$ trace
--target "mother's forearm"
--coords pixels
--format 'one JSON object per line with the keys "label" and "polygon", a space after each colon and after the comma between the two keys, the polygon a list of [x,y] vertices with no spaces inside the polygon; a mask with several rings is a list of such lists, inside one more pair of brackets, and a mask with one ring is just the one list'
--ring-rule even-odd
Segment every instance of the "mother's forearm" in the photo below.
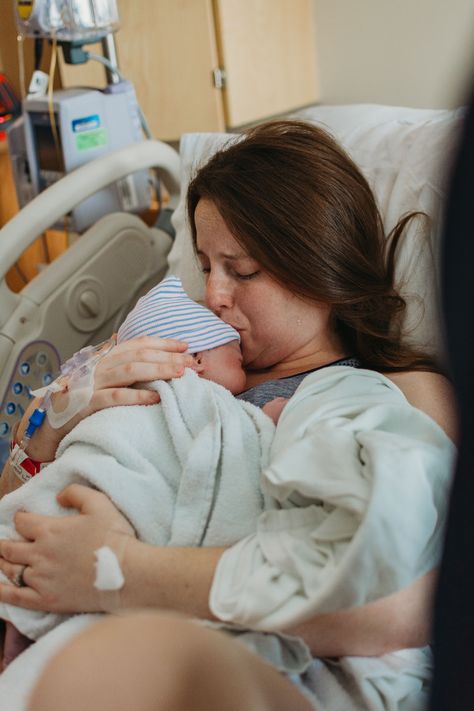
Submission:
{"label": "mother's forearm", "polygon": [[20,486],[22,483],[17,477],[13,475],[10,469],[10,462],[8,459],[5,464],[2,472],[0,476],[0,499],[4,496]]}
{"label": "mother's forearm", "polygon": [[[437,572],[432,571],[401,591],[361,607],[316,616],[285,631],[303,637],[315,657],[360,656],[377,656],[400,649],[425,646],[431,640],[432,604]],[[147,607],[165,609],[205,619],[216,619],[209,607],[209,596],[217,564],[226,547],[200,548],[158,547],[131,540],[126,549],[122,565],[125,579],[125,584],[121,592],[121,607]]]}
{"label": "mother's forearm", "polygon": [[[40,462],[49,462],[53,460],[59,443],[66,432],[66,427],[56,429],[49,424],[48,418],[45,418],[40,428],[37,429],[27,444],[26,451],[29,457]],[[24,436],[30,417],[36,408],[40,406],[41,400],[37,398],[31,402],[27,410],[19,423],[15,439],[20,442]]]}
{"label": "mother's forearm", "polygon": [[223,547],[201,548],[160,547],[145,544],[136,540],[131,540],[125,551],[122,565],[125,583],[121,593],[121,607],[150,607],[170,610],[205,619],[216,619],[209,608],[209,595],[215,570],[219,559],[226,549]]}
{"label": "mother's forearm", "polygon": [[400,649],[425,646],[431,641],[433,595],[436,582],[436,571],[433,570],[404,589],[396,593],[360,607],[327,614],[318,615],[286,631],[301,636],[306,641],[314,656],[322,657],[355,656],[377,656]]}
{"label": "mother's forearm", "polygon": [[[51,461],[54,457],[57,446],[60,441],[58,431],[54,431],[46,420],[40,429],[36,431],[26,447],[26,452],[29,457],[37,461],[44,462]],[[24,482],[15,475],[11,468],[10,461],[8,459],[0,476],[0,498],[21,486]],[[12,439],[17,442],[21,442],[28,424],[29,417],[40,403],[39,399],[34,399],[21,419],[14,426],[12,435]]]}

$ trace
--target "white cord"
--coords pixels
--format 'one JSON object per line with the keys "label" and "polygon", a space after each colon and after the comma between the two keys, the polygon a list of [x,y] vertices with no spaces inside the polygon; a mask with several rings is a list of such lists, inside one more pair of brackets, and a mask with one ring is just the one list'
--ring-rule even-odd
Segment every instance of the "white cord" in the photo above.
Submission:
{"label": "white cord", "polygon": [[24,39],[23,35],[19,34],[17,36],[17,50],[19,70],[20,90],[20,94],[22,99],[24,99],[26,95],[25,76],[25,69],[24,46]]}
{"label": "white cord", "polygon": [[121,81],[126,81],[125,77],[115,65],[113,65],[111,61],[107,58],[101,55],[91,52],[87,51],[85,53],[88,59],[100,62],[105,66],[111,71],[115,73]]}

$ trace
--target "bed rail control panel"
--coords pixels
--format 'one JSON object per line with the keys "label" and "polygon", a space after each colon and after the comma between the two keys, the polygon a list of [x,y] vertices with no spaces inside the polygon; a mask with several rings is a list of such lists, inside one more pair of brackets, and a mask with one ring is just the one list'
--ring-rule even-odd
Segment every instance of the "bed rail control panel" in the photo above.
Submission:
{"label": "bed rail control panel", "polygon": [[51,343],[44,341],[33,341],[24,348],[18,356],[9,381],[4,391],[1,395],[0,414],[0,461],[5,461],[8,455],[9,443],[12,436],[12,430],[14,425],[24,414],[32,397],[31,391],[49,384],[59,375],[60,363],[59,353]]}

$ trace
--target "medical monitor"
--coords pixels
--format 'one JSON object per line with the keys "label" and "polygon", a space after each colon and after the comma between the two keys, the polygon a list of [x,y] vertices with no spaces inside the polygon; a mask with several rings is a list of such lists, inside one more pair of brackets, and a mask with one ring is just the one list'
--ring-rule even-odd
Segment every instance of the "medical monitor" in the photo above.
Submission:
{"label": "medical monitor", "polygon": [[[12,128],[9,146],[19,204],[23,206],[33,197],[53,184],[62,177],[84,164],[118,149],[143,140],[134,89],[129,82],[124,81],[119,84],[109,86],[103,91],[92,89],[68,89],[54,92],[51,102],[49,97],[27,97],[23,103],[23,114],[17,125]],[[147,170],[132,174],[94,195],[75,207],[69,219],[69,228],[73,231],[82,232],[103,216],[115,212],[141,212],[149,207],[151,198],[151,180]]]}

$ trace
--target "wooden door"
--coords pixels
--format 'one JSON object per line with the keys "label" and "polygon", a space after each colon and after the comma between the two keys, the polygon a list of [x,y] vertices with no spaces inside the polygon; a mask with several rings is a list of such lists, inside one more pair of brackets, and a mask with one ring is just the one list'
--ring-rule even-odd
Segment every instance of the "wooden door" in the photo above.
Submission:
{"label": "wooden door", "polygon": [[135,84],[140,103],[155,135],[165,140],[178,139],[182,133],[189,131],[219,131],[225,129],[221,94],[213,85],[213,72],[218,62],[212,4],[212,0],[118,0],[122,25],[118,38],[119,61],[124,72]]}
{"label": "wooden door", "polygon": [[227,126],[234,127],[286,112],[315,102],[318,97],[316,70],[315,26],[313,14],[313,0],[214,0],[214,10],[217,33],[220,65],[225,71],[224,107]]}

